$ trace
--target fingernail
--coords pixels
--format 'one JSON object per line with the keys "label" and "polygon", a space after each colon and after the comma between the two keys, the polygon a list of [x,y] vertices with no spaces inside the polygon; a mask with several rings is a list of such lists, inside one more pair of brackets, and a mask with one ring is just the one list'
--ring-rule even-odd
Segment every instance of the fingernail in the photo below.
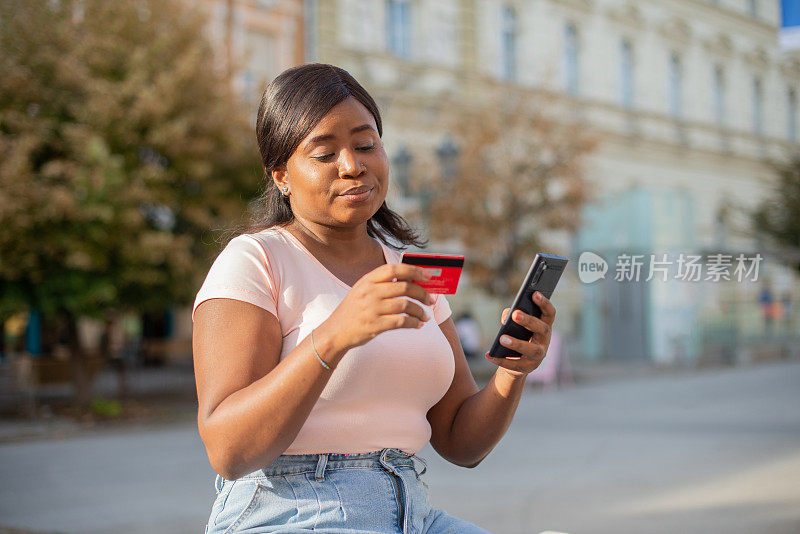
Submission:
{"label": "fingernail", "polygon": [[500,343],[504,344],[505,345],[509,344],[511,340],[509,336],[503,335],[500,339]]}
{"label": "fingernail", "polygon": [[423,314],[424,320],[426,323],[430,318],[428,314],[426,313]]}
{"label": "fingernail", "polygon": [[537,301],[541,301],[543,296],[540,292],[537,291],[535,294],[535,297]]}
{"label": "fingernail", "polygon": [[427,300],[429,305],[433,305],[435,303],[435,299],[434,299],[433,295],[429,294]]}

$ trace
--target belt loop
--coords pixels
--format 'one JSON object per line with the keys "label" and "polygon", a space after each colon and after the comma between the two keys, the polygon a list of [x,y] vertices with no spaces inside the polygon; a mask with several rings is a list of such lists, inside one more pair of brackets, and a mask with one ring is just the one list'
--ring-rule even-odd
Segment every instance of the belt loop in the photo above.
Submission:
{"label": "belt loop", "polygon": [[324,473],[327,462],[328,456],[327,452],[322,454],[319,454],[319,456],[315,474],[315,478],[317,482],[324,482]]}
{"label": "belt loop", "polygon": [[427,468],[427,464],[425,460],[421,457],[415,454],[411,456],[421,461],[423,465],[423,470],[417,476],[421,476],[426,472]]}

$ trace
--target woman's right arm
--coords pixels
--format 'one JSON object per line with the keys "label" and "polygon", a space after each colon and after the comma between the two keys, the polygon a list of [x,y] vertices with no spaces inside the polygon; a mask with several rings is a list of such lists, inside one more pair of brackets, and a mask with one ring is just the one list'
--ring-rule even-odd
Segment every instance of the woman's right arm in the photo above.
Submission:
{"label": "woman's right arm", "polygon": [[[213,469],[226,479],[233,480],[269,464],[284,452],[296,437],[330,378],[332,372],[320,365],[307,336],[281,361],[282,335],[278,320],[273,314],[253,304],[226,298],[213,298],[200,304],[195,311],[193,338],[193,352],[198,399],[198,427]],[[364,344],[381,332],[397,328],[417,328],[427,319],[421,306],[403,297],[410,297],[426,304],[433,303],[429,294],[412,280],[423,280],[428,276],[421,268],[403,264],[386,264],[372,271],[359,280],[329,318],[314,330],[314,344],[319,354],[328,365],[334,368],[350,349]]]}

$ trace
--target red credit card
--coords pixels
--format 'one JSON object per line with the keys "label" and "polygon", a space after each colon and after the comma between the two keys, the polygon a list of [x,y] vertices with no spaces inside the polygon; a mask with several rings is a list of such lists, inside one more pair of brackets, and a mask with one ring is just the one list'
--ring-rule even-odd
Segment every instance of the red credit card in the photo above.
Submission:
{"label": "red credit card", "polygon": [[430,293],[449,294],[455,294],[459,281],[465,258],[463,255],[454,255],[426,254],[413,252],[403,252],[401,260],[401,263],[416,265],[424,268],[434,276],[426,281],[414,281]]}

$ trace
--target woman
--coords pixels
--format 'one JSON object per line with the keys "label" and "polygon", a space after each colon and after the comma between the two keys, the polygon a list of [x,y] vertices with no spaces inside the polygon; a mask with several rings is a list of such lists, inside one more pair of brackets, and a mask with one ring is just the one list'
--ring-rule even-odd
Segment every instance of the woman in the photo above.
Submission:
{"label": "woman", "polygon": [[476,467],[506,432],[524,387],[526,375],[539,365],[546,351],[555,310],[546,299],[535,298],[544,312],[541,320],[524,314],[512,318],[536,333],[532,340],[511,339],[508,345],[523,354],[522,358],[490,360],[499,366],[488,386],[479,391],[467,365],[444,295],[432,296],[415,282],[428,277],[422,268],[399,263],[400,252],[388,242],[390,236],[404,245],[418,244],[418,236],[384,202],[390,182],[388,160],[381,141],[382,123],[375,101],[346,71],[330,65],[307,64],[284,71],[265,89],[255,128],[267,178],[266,213],[256,226],[230,240],[215,261],[195,300],[193,344],[199,407],[198,427],[216,477],[217,496],[207,526],[208,533],[235,532],[487,532],[479,527],[431,507],[427,486],[415,466],[416,452],[429,441],[441,456],[460,467]]}

